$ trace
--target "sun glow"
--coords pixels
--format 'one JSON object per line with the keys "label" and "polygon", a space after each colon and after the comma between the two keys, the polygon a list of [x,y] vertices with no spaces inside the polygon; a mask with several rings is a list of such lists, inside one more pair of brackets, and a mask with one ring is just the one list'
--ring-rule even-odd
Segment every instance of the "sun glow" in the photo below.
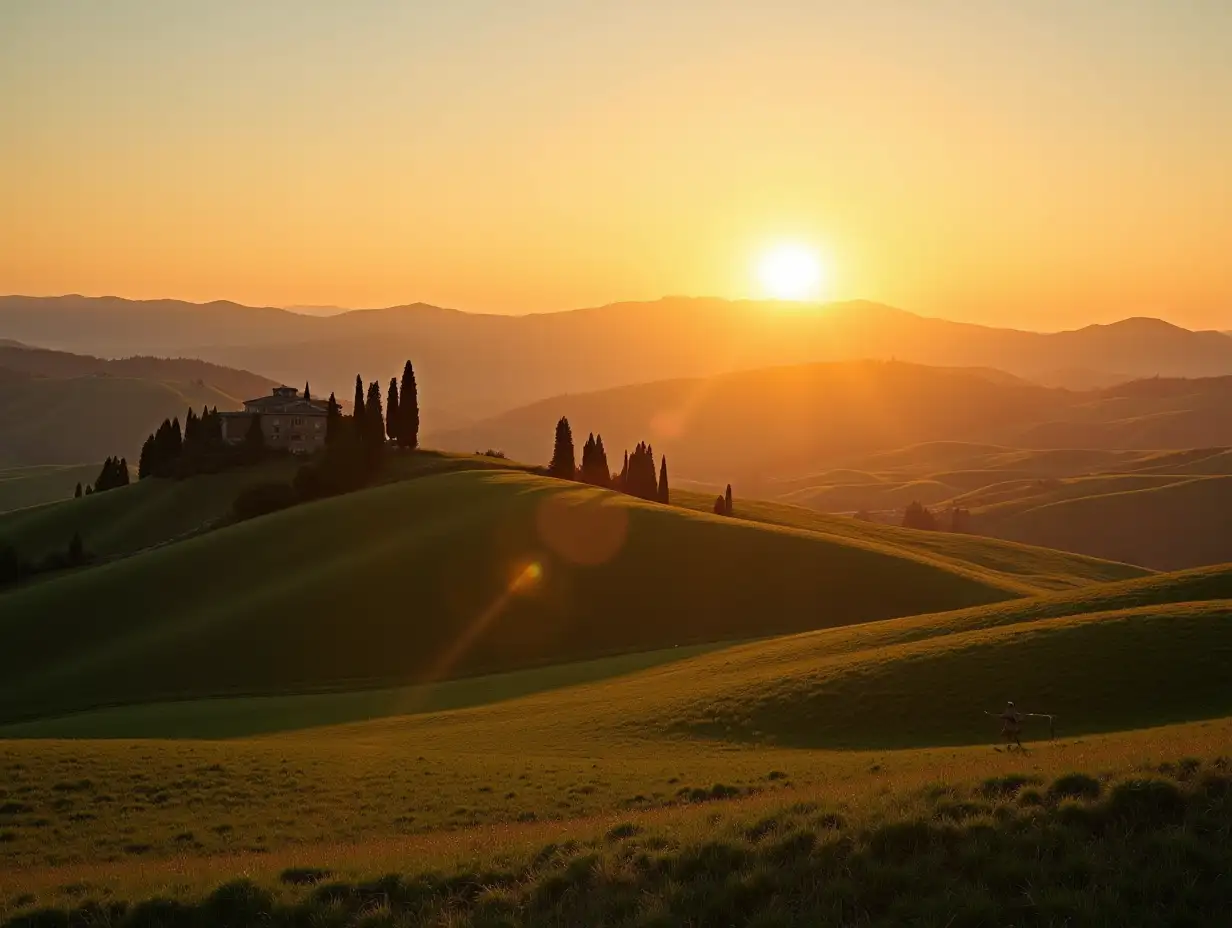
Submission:
{"label": "sun glow", "polygon": [[757,275],[764,294],[775,299],[799,301],[820,298],[825,281],[825,273],[820,257],[816,251],[799,244],[783,244],[770,249],[760,257],[757,268]]}

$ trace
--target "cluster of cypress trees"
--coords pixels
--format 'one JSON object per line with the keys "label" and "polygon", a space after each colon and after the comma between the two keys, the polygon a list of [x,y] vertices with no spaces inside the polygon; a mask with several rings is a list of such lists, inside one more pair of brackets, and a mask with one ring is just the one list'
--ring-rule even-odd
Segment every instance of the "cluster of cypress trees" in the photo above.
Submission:
{"label": "cluster of cypress trees", "polygon": [[124,457],[116,458],[108,457],[102,466],[100,472],[93,485],[93,492],[97,493],[129,485],[130,479],[127,462]]}
{"label": "cluster of cypress trees", "polygon": [[352,414],[349,425],[344,425],[344,418],[333,394],[330,398],[327,425],[327,444],[337,444],[344,429],[349,429],[353,438],[371,447],[385,444],[387,438],[393,440],[400,448],[417,448],[420,423],[416,381],[411,361],[406,360],[399,386],[398,378],[391,378],[384,407],[379,381],[372,381],[365,390],[362,376],[356,376]]}
{"label": "cluster of cypress trees", "polygon": [[615,487],[628,494],[645,499],[668,503],[669,498],[666,455],[663,456],[659,474],[656,480],[653,447],[641,441],[635,448],[631,455],[626,452],[622,470],[615,482]]}
{"label": "cluster of cypress trees", "polygon": [[944,523],[935,513],[917,501],[913,501],[905,508],[902,523],[904,527],[933,531],[947,531],[961,533],[969,533],[971,526],[971,517],[968,509],[952,506],[948,513],[948,522]]}
{"label": "cluster of cypress trees", "polygon": [[666,455],[662,457],[661,468],[656,479],[653,448],[645,442],[638,443],[631,456],[626,450],[621,472],[615,476],[611,474],[602,437],[590,433],[583,447],[581,468],[577,468],[571,427],[566,417],[561,417],[556,426],[553,456],[548,468],[549,475],[568,480],[575,480],[597,486],[608,487],[640,498],[666,503],[670,501]]}
{"label": "cluster of cypress trees", "polygon": [[728,484],[724,495],[717,496],[715,502],[713,509],[715,514],[729,516],[733,515],[732,489],[730,484]]}
{"label": "cluster of cypress trees", "polygon": [[[148,437],[143,445],[138,467],[138,478],[179,476],[195,471],[202,461],[219,456],[225,449],[222,433],[222,421],[217,409],[205,407],[199,417],[193,409],[189,408],[182,430],[178,417],[167,419]],[[260,435],[259,417],[254,417],[254,423]]]}

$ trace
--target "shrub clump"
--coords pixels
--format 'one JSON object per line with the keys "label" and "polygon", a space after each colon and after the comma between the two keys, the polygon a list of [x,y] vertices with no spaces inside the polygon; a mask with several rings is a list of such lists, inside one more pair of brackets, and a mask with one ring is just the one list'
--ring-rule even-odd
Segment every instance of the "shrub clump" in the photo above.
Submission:
{"label": "shrub clump", "polygon": [[1053,781],[1048,790],[1049,797],[1054,800],[1065,798],[1080,799],[1097,799],[1102,791],[1101,785],[1098,780],[1088,775],[1079,773],[1072,773],[1064,775]]}

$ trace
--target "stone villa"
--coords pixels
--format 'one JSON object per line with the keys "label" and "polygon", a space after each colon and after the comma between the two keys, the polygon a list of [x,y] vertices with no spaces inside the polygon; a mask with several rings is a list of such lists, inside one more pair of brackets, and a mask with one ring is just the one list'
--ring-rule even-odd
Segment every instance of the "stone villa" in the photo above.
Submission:
{"label": "stone villa", "polygon": [[325,442],[328,402],[324,400],[304,399],[296,387],[281,386],[274,389],[271,395],[245,401],[243,412],[220,412],[223,440],[231,444],[237,444],[243,441],[250,427],[254,415],[259,415],[266,446],[272,448],[287,449],[294,453],[309,453],[323,447]]}

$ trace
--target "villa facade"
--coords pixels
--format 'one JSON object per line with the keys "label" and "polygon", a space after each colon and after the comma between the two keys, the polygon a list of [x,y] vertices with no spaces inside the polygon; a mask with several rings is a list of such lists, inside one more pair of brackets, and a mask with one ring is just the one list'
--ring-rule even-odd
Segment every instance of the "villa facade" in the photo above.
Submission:
{"label": "villa facade", "polygon": [[243,411],[220,413],[224,441],[234,445],[243,442],[251,426],[254,416],[259,416],[266,447],[289,450],[294,453],[310,453],[325,446],[328,401],[303,398],[296,387],[281,386],[274,388],[271,395],[245,401]]}

